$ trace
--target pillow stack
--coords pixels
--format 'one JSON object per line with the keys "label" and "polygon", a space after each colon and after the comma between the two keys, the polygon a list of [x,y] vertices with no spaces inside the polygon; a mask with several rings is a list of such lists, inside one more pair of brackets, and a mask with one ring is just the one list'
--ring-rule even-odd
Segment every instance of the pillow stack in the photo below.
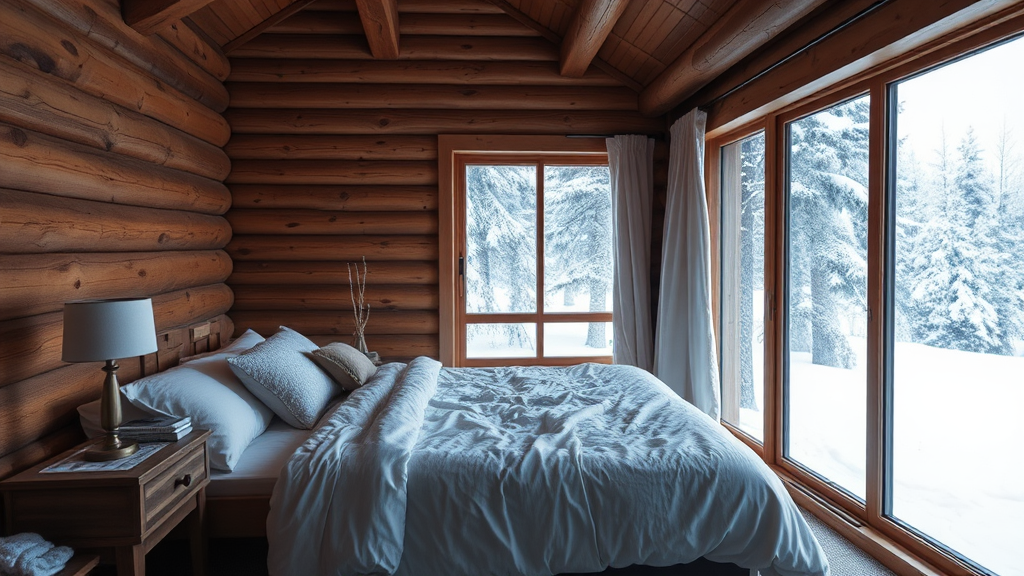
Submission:
{"label": "pillow stack", "polygon": [[[121,388],[126,420],[155,415],[191,417],[194,428],[211,430],[208,446],[211,468],[231,472],[249,443],[266,430],[275,414],[294,428],[312,429],[335,397],[344,392],[350,392],[365,384],[376,371],[376,366],[363,354],[346,344],[336,342],[321,348],[299,333],[282,326],[277,333],[266,340],[250,329],[228,346],[219,350],[182,359],[179,366],[138,380]],[[103,434],[100,424],[100,400],[78,407],[83,427],[90,436]]]}

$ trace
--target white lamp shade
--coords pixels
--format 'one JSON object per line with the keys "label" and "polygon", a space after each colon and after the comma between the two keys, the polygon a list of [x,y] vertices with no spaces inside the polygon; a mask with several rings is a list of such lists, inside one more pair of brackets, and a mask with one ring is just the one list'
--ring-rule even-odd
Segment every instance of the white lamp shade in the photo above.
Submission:
{"label": "white lamp shade", "polygon": [[151,298],[70,302],[64,305],[64,318],[62,359],[66,362],[83,362],[102,361],[139,356],[157,351],[156,331]]}

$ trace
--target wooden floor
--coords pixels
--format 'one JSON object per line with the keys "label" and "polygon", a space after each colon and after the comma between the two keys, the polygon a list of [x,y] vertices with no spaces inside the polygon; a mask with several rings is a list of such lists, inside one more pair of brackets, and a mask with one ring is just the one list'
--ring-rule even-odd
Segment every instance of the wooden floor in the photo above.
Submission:
{"label": "wooden floor", "polygon": [[[208,576],[264,576],[268,574],[266,565],[267,543],[265,539],[218,539],[210,542]],[[733,565],[715,564],[702,559],[689,565],[660,568],[632,567],[602,572],[601,576],[746,576],[750,573]],[[188,544],[186,540],[165,540],[152,550],[146,559],[147,576],[189,576],[191,572]],[[116,572],[112,566],[101,566],[91,574],[98,576],[113,576]]]}

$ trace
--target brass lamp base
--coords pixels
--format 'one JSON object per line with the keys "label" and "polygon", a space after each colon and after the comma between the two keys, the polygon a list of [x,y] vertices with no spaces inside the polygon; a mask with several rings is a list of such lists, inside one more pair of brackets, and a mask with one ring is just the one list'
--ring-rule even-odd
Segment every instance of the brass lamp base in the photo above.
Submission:
{"label": "brass lamp base", "polygon": [[138,444],[134,441],[122,440],[116,436],[108,434],[101,443],[97,444],[83,454],[84,459],[88,461],[108,461],[120,459],[134,454],[139,448]]}

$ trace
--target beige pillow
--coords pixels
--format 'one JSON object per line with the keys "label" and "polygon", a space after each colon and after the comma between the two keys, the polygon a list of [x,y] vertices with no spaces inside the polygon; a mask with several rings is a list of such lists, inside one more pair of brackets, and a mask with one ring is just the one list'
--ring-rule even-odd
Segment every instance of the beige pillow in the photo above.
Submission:
{"label": "beige pillow", "polygon": [[339,342],[334,342],[318,349],[311,353],[314,360],[346,391],[352,391],[363,385],[375,372],[377,368],[365,355],[349,345]]}

